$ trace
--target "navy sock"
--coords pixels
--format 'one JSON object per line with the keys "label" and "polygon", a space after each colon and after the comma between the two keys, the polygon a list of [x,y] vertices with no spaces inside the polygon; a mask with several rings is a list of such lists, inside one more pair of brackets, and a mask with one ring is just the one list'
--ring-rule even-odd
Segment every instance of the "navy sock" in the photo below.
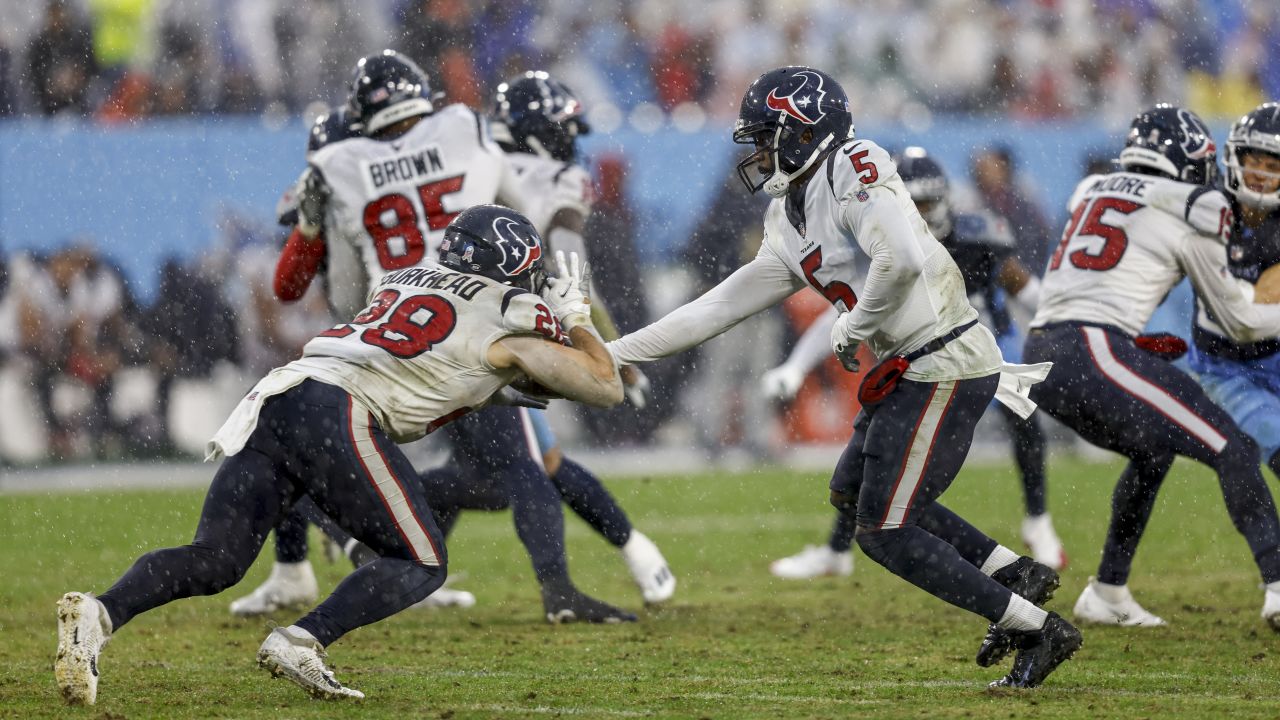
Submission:
{"label": "navy sock", "polygon": [[837,511],[835,520],[828,543],[831,549],[837,552],[841,553],[851,550],[856,528],[856,523],[853,517],[843,512]]}
{"label": "navy sock", "polygon": [[632,527],[628,517],[598,478],[584,467],[567,458],[563,458],[558,471],[551,479],[565,502],[571,509],[609,542],[618,548],[624,545],[630,536]]}
{"label": "navy sock", "polygon": [[1132,459],[1123,472],[1113,492],[1112,503],[1112,515],[1097,576],[1098,582],[1114,585],[1126,584],[1137,547],[1149,519],[1160,487],[1175,457],[1172,453],[1152,458]]}
{"label": "navy sock", "polygon": [[301,511],[295,507],[288,512],[275,527],[275,560],[280,563],[298,563],[306,560],[308,552],[307,521]]}

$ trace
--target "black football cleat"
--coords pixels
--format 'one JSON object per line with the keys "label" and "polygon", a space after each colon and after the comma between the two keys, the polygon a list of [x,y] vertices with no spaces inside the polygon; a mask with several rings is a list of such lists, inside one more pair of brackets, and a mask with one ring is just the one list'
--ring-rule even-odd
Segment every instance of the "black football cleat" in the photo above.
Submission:
{"label": "black football cleat", "polygon": [[[1039,606],[1049,601],[1060,584],[1060,579],[1056,571],[1026,556],[1022,556],[1012,564],[996,572],[992,578],[1013,592]],[[1003,660],[1014,648],[1013,639],[1008,631],[991,623],[976,656],[976,663],[982,667],[989,667]]]}
{"label": "black football cleat", "polygon": [[1014,638],[1014,643],[1019,651],[1009,674],[990,684],[990,688],[1033,688],[1038,686],[1062,663],[1071,658],[1084,642],[1080,631],[1054,612],[1050,612],[1042,629],[1035,631],[1010,633]]}
{"label": "black football cleat", "polygon": [[542,591],[544,607],[548,622],[555,624],[574,622],[607,623],[636,622],[636,615],[593,598],[581,592],[571,585],[551,587],[544,585]]}

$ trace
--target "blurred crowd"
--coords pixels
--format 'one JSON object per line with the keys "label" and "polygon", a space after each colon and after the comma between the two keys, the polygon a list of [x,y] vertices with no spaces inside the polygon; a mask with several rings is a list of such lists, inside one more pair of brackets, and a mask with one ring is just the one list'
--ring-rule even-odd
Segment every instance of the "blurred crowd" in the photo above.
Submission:
{"label": "blurred crowd", "polygon": [[[198,456],[211,433],[237,398],[264,373],[296,357],[310,337],[334,324],[319,280],[298,303],[281,304],[273,294],[273,273],[286,232],[229,212],[217,222],[219,241],[208,251],[190,261],[166,261],[151,301],[135,297],[120,270],[86,237],[48,253],[18,252],[0,260],[0,465],[10,462]],[[562,413],[574,420],[569,436],[575,443],[605,445],[673,441],[725,462],[764,462],[793,444],[840,442],[853,414],[851,378],[834,359],[812,377],[793,403],[775,406],[758,387],[761,375],[781,361],[804,327],[826,307],[815,294],[801,292],[775,311],[759,315],[692,351],[645,366],[654,387],[647,407],[600,410],[563,404]],[[762,237],[759,223],[767,197],[748,194],[731,168],[672,266],[645,270],[636,253],[637,222],[627,194],[627,164],[621,156],[606,154],[595,162],[596,200],[585,231],[597,286],[620,331],[630,332],[717,284],[757,253]],[[1042,267],[1054,231],[1015,173],[1016,161],[1007,148],[989,147],[975,153],[957,200],[963,206],[987,206],[1010,216],[1022,258],[1031,267]],[[202,401],[172,408],[176,387],[202,387]],[[176,425],[192,424],[194,412],[208,429],[189,430],[185,444]]]}
{"label": "blurred crowd", "polygon": [[479,106],[492,84],[528,67],[543,66],[569,82],[606,127],[639,110],[693,120],[733,115],[743,87],[765,68],[800,62],[829,70],[850,92],[856,117],[918,119],[936,111],[1042,119],[1080,117],[1125,121],[1136,106],[1162,100],[1186,104],[1207,117],[1233,117],[1280,93],[1280,4],[1270,0],[706,0],[626,0],[612,4],[580,0],[0,0],[0,114],[90,116],[109,122],[155,115],[296,113],[315,100],[338,101],[352,59],[388,45],[418,60],[451,100]]}

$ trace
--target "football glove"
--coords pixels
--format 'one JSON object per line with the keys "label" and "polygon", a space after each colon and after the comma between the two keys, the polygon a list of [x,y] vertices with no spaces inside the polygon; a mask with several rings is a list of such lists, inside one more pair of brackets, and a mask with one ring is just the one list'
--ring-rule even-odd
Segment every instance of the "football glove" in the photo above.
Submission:
{"label": "football glove", "polygon": [[805,379],[805,374],[786,363],[770,370],[765,373],[760,382],[761,390],[765,396],[773,400],[786,402],[794,399]]}
{"label": "football glove", "polygon": [[857,352],[861,341],[848,336],[847,324],[851,314],[846,312],[840,316],[832,327],[831,334],[831,345],[834,353],[846,371],[857,372],[859,368],[859,362],[857,358]]}
{"label": "football glove", "polygon": [[626,399],[632,406],[638,409],[642,409],[647,405],[648,397],[651,387],[651,383],[645,374],[636,366],[624,366],[621,371],[624,386],[623,388]]}
{"label": "football glove", "polygon": [[576,252],[570,252],[567,263],[563,251],[557,251],[556,260],[559,272],[558,276],[548,277],[542,291],[542,296],[561,321],[566,332],[576,327],[584,325],[590,327],[590,302],[587,296],[583,279],[588,271]]}
{"label": "football glove", "polygon": [[549,403],[547,399],[529,395],[509,385],[498,390],[491,398],[491,404],[495,405],[541,409],[546,409]]}
{"label": "football glove", "polygon": [[297,199],[297,226],[300,232],[308,238],[315,238],[323,228],[326,210],[331,191],[321,174],[313,168],[309,166],[300,178]]}

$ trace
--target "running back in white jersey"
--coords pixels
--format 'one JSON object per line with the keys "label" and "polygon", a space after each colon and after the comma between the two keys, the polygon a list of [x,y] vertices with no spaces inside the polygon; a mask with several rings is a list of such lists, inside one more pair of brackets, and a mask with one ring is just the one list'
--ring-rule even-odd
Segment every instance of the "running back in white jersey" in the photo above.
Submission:
{"label": "running back in white jersey", "polygon": [[[766,212],[764,241],[760,253],[771,253],[780,258],[793,273],[823,295],[841,311],[853,311],[862,296],[871,262],[868,252],[873,235],[886,233],[870,215],[872,203],[893,202],[909,222],[911,237],[894,237],[893,242],[914,242],[925,260],[924,270],[910,288],[904,289],[901,303],[865,341],[877,357],[885,358],[917,347],[978,316],[968,301],[962,274],[945,248],[930,234],[887,151],[869,140],[854,140],[835,151],[807,184],[803,219],[788,217],[787,198],[772,201]],[[972,350],[973,367],[961,367],[967,360],[942,371],[955,377],[996,371],[1001,361],[994,342],[983,339]],[[948,363],[947,353],[936,353],[913,363],[911,377],[933,375],[934,364]],[[959,351],[967,340],[960,340],[947,347]]]}
{"label": "running back in white jersey", "polygon": [[[1073,213],[1044,274],[1041,301],[1031,327],[1066,321],[1113,325],[1133,335],[1140,334],[1157,306],[1184,275],[1212,274],[1217,269],[1206,266],[1205,244],[1213,248],[1214,239],[1200,235],[1194,227],[1213,227],[1220,219],[1191,217],[1189,212],[1214,213],[1213,207],[1186,202],[1204,188],[1150,175],[1121,172],[1087,177],[1077,186],[1068,206]],[[1224,237],[1217,245],[1225,269],[1225,235],[1230,229],[1223,226]]]}
{"label": "running back in white jersey", "polygon": [[387,274],[371,292],[370,305],[353,320],[323,332],[305,346],[303,357],[282,368],[284,372],[300,371],[319,380],[340,386],[374,413],[381,428],[398,444],[415,440],[458,417],[481,406],[520,372],[517,368],[497,370],[486,360],[490,345],[503,337],[519,334],[537,334],[564,343],[561,324],[539,295],[480,276],[460,273],[436,266],[401,270]]}
{"label": "running back in white jersey", "polygon": [[476,204],[491,203],[500,197],[509,204],[520,197],[519,182],[500,148],[488,137],[487,122],[463,105],[451,105],[423,118],[406,133],[389,141],[356,136],[320,148],[308,160],[321,175],[331,191],[323,227],[328,251],[328,284],[334,311],[347,318],[362,309],[368,289],[386,272],[433,263],[446,226],[461,211]]}
{"label": "running back in white jersey", "polygon": [[541,236],[546,240],[552,219],[563,209],[575,210],[585,217],[590,213],[593,197],[593,188],[591,176],[585,169],[578,165],[523,152],[512,152],[507,155],[508,160],[520,180],[522,191],[521,207],[516,208],[531,221]]}

